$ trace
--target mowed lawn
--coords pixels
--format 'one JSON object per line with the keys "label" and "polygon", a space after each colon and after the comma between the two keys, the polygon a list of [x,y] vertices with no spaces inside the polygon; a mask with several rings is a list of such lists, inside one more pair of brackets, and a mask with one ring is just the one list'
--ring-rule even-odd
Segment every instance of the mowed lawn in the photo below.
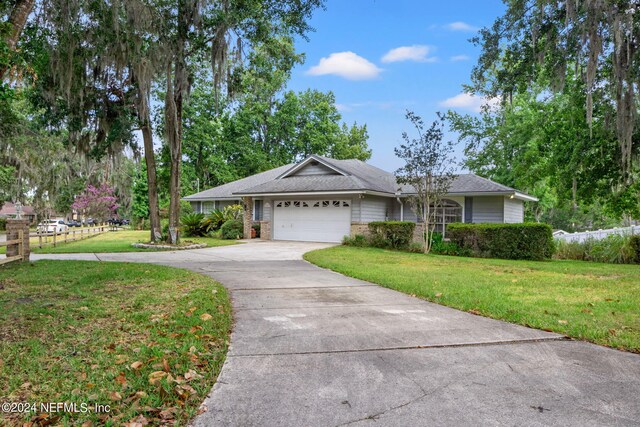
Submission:
{"label": "mowed lawn", "polygon": [[20,425],[24,422],[33,422],[37,425],[120,425],[134,421],[144,425],[172,424],[183,425],[193,416],[214,383],[225,358],[232,321],[228,295],[221,285],[204,276],[174,268],[141,264],[70,261],[40,261],[0,267],[0,392],[4,402],[62,402],[92,405],[110,405],[109,413],[53,413],[46,419],[39,409],[26,414],[0,413],[0,425]]}
{"label": "mowed lawn", "polygon": [[[111,231],[92,237],[82,240],[59,244],[55,247],[48,245],[41,248],[37,248],[38,239],[31,239],[32,253],[76,253],[127,252],[150,252],[159,250],[157,249],[146,249],[133,247],[131,243],[144,242],[149,242],[150,231],[125,230],[119,231]],[[207,237],[186,237],[182,239],[183,242],[205,243],[209,247],[233,245],[239,243],[233,240],[225,240]]]}
{"label": "mowed lawn", "polygon": [[575,261],[552,261],[542,262],[499,260],[417,254],[370,248],[359,248],[340,246],[306,253],[304,258],[313,263],[359,279],[365,280],[427,300],[473,313],[535,328],[561,333],[570,337],[635,352],[640,352],[640,266],[604,264]]}

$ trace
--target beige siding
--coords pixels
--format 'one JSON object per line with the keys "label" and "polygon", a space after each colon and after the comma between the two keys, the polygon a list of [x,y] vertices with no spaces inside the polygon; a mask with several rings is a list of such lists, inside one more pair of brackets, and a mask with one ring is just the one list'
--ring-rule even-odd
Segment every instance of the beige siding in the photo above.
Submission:
{"label": "beige siding", "polygon": [[504,218],[503,214],[504,206],[504,197],[500,196],[476,196],[473,200],[473,223],[504,223]]}
{"label": "beige siding", "polygon": [[319,163],[319,164],[315,165],[309,164],[301,169],[295,172],[292,176],[299,176],[322,175],[337,175],[338,173],[332,169],[329,168]]}
{"label": "beige siding", "polygon": [[504,198],[504,223],[522,223],[524,220],[524,205],[522,200],[512,199],[508,198]]}
{"label": "beige siding", "polygon": [[263,200],[263,216],[262,221],[270,221],[272,217],[273,201],[273,199],[269,198],[267,198]]}
{"label": "beige siding", "polygon": [[354,196],[352,200],[351,221],[352,222],[360,222],[361,220],[361,199],[358,198],[358,196]]}
{"label": "beige siding", "polygon": [[360,199],[360,222],[384,221],[389,217],[391,209],[390,202],[395,199],[380,197],[366,196],[362,199]]}

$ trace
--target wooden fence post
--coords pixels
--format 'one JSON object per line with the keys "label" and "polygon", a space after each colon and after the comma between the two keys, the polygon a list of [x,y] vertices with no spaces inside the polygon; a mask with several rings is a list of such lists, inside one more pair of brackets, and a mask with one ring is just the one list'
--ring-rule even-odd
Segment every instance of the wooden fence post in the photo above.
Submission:
{"label": "wooden fence post", "polygon": [[7,233],[6,235],[7,241],[14,240],[20,240],[20,242],[15,244],[7,245],[6,256],[8,257],[22,255],[22,261],[28,261],[30,256],[29,239],[29,220],[25,219],[7,219],[6,229]]}

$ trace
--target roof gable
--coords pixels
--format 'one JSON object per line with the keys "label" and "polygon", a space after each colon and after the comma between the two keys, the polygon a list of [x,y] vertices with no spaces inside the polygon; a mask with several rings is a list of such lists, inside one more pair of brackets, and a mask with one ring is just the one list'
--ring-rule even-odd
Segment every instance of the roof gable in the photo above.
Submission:
{"label": "roof gable", "polygon": [[316,155],[311,155],[288,170],[277,178],[275,179],[281,179],[296,176],[330,175],[339,175],[346,176],[349,174],[337,167],[326,159]]}

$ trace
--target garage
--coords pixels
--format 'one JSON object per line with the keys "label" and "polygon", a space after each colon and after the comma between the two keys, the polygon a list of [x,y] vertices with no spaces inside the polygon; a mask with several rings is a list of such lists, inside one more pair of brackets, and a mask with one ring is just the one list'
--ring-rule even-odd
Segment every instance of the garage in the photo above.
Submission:
{"label": "garage", "polygon": [[274,201],[273,220],[273,240],[313,241],[318,242],[341,242],[344,236],[350,234],[351,214],[351,200],[287,200],[287,201]]}

